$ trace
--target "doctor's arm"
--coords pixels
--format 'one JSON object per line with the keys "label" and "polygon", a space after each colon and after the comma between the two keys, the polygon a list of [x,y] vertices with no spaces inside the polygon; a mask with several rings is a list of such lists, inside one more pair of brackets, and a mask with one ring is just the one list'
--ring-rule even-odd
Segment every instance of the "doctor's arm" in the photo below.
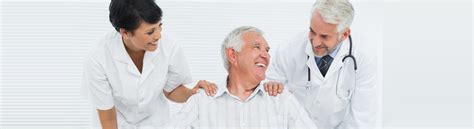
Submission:
{"label": "doctor's arm", "polygon": [[286,81],[283,66],[286,65],[282,58],[281,53],[278,52],[278,50],[274,53],[275,57],[274,55],[272,59],[272,64],[271,62],[267,71],[266,80],[262,83],[264,83],[264,90],[269,93],[270,96],[277,96],[277,95],[282,93],[284,89],[284,84]]}
{"label": "doctor's arm", "polygon": [[375,57],[370,58],[366,58],[360,61],[362,63],[358,70],[356,84],[356,88],[352,97],[351,102],[351,107],[348,115],[345,122],[341,125],[341,129],[373,129],[375,125],[377,112],[377,107],[378,95],[376,85],[376,80],[377,68],[376,64]]}
{"label": "doctor's arm", "polygon": [[[293,94],[289,92],[288,94],[290,95],[286,96],[285,96],[287,100],[284,105],[288,109],[290,117],[290,121],[288,125],[289,129],[317,129],[317,127],[314,122],[313,122],[304,108],[298,101]],[[285,91],[283,92],[287,92],[289,91]]]}
{"label": "doctor's arm", "polygon": [[111,108],[113,109],[105,110],[97,110],[99,117],[102,128],[103,129],[117,129],[117,127],[116,112],[115,108]]}
{"label": "doctor's arm", "polygon": [[168,65],[167,81],[163,90],[164,95],[170,100],[175,102],[180,103],[186,102],[189,97],[197,92],[199,88],[203,88],[206,91],[207,95],[215,94],[216,90],[216,85],[207,81],[200,81],[195,85],[193,89],[189,89],[183,84],[191,83],[192,81],[191,74],[186,58],[180,45],[176,44],[171,50],[170,48],[171,54],[170,60],[171,59],[169,66]]}
{"label": "doctor's arm", "polygon": [[216,93],[217,89],[217,88],[216,84],[204,80],[200,80],[194,87],[193,89],[189,89],[185,86],[184,85],[180,85],[170,92],[168,92],[165,90],[163,90],[165,96],[170,100],[178,103],[182,103],[186,102],[189,97],[198,92],[200,88],[203,88],[208,96],[214,95]]}
{"label": "doctor's arm", "polygon": [[175,115],[171,116],[169,121],[165,123],[165,129],[187,129],[191,127],[192,126],[197,126],[192,124],[196,124],[197,118],[198,120],[198,116],[199,108],[198,110],[199,104],[199,98],[204,96],[201,94],[197,94],[189,98],[189,100],[183,106],[179,112]]}
{"label": "doctor's arm", "polygon": [[85,64],[83,79],[83,89],[87,94],[87,96],[93,105],[97,110],[101,125],[103,129],[117,129],[116,111],[114,105],[114,100],[112,94],[112,89],[103,68],[100,64],[98,60],[93,57],[90,57]]}

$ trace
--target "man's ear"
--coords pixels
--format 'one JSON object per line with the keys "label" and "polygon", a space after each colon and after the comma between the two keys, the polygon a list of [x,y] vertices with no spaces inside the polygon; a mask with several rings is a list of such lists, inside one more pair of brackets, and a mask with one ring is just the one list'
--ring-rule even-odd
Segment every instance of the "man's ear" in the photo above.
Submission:
{"label": "man's ear", "polygon": [[234,49],[232,48],[226,48],[226,55],[229,62],[229,65],[236,64],[237,60],[236,62],[236,53]]}
{"label": "man's ear", "polygon": [[122,28],[121,29],[120,27],[119,32],[124,39],[129,39],[131,37],[131,33],[126,30]]}
{"label": "man's ear", "polygon": [[350,34],[351,31],[350,28],[346,28],[343,33],[342,36],[342,40],[340,41],[343,41],[347,39]]}

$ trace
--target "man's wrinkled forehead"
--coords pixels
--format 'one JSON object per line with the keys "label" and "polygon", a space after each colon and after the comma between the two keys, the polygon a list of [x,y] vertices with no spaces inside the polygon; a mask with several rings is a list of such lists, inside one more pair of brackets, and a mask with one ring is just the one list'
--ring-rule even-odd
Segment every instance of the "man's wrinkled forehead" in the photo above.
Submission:
{"label": "man's wrinkled forehead", "polygon": [[269,46],[266,40],[263,36],[263,35],[260,34],[256,32],[250,31],[249,32],[245,32],[242,37],[244,42],[244,44],[252,46],[259,46],[264,47],[268,49],[269,49]]}

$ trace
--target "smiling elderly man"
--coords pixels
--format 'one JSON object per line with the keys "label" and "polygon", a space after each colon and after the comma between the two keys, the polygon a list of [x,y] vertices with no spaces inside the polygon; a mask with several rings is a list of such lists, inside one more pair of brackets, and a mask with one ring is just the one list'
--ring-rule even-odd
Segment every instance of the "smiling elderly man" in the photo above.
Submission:
{"label": "smiling elderly man", "polygon": [[269,47],[260,30],[254,27],[246,26],[234,29],[225,39],[221,48],[224,65],[228,73],[227,78],[220,84],[216,95],[212,97],[208,96],[201,92],[191,97],[183,108],[169,123],[168,127],[187,128],[185,127],[202,128],[276,128],[294,128],[315,129],[316,127],[309,117],[304,109],[290,92],[284,90],[279,96],[270,96],[263,88],[260,82],[265,78],[267,67],[270,62]]}

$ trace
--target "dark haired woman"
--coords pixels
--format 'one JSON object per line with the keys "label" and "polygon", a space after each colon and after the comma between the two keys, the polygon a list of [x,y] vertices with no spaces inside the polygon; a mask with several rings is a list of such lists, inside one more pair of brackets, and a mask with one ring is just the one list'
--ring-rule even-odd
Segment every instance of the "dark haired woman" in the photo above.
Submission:
{"label": "dark haired woman", "polygon": [[169,118],[169,110],[166,98],[176,102],[184,102],[200,88],[204,88],[208,95],[215,94],[215,84],[205,81],[201,81],[191,90],[183,85],[191,82],[191,75],[182,49],[178,43],[162,32],[162,22],[161,24],[162,11],[153,0],[112,0],[109,10],[110,12],[109,19],[116,31],[109,33],[102,38],[86,60],[84,72],[84,78],[83,82],[93,106],[97,110],[102,128],[110,128],[114,129],[121,128],[159,128]]}

